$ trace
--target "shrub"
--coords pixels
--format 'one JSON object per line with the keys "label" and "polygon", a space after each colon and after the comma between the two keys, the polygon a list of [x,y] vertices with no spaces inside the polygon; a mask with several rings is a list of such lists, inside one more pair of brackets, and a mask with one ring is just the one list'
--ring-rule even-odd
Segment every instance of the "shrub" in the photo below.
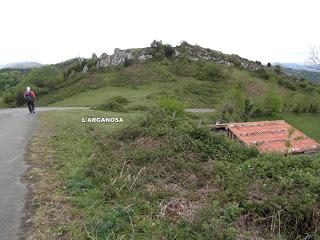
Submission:
{"label": "shrub", "polygon": [[118,97],[114,97],[107,100],[102,104],[97,107],[97,109],[109,111],[118,112],[126,112],[125,105],[127,105],[129,102],[126,98],[121,96],[116,96]]}
{"label": "shrub", "polygon": [[264,68],[260,68],[262,69],[257,70],[257,75],[262,78],[267,80],[271,78],[272,76],[270,72],[271,71],[269,71]]}
{"label": "shrub", "polygon": [[136,105],[131,106],[127,109],[134,111],[146,111],[150,110],[150,107],[147,105],[140,104],[136,104]]}
{"label": "shrub", "polygon": [[226,207],[224,212],[225,218],[227,222],[231,223],[237,220],[237,219],[241,214],[242,210],[239,206],[239,203],[231,202],[232,203],[228,203]]}
{"label": "shrub", "polygon": [[242,117],[244,121],[247,121],[251,115],[252,114],[253,104],[251,104],[249,99],[247,98],[246,98],[244,103],[244,107]]}
{"label": "shrub", "polygon": [[124,67],[128,67],[134,64],[134,60],[132,59],[130,59],[126,58],[123,64]]}
{"label": "shrub", "polygon": [[[237,88],[229,89],[226,94],[225,94],[221,104],[218,109],[218,113],[220,118],[222,121],[231,122],[240,120],[241,117],[244,117],[245,106],[245,102],[250,103],[247,101],[245,101],[245,96],[243,90],[240,85]],[[245,107],[249,108],[249,105]]]}
{"label": "shrub", "polygon": [[6,104],[12,104],[15,100],[15,94],[11,91],[9,92],[8,92],[3,95],[3,99]]}
{"label": "shrub", "polygon": [[163,45],[161,39],[160,41],[154,40],[150,45],[151,48],[155,48],[158,49],[162,48]]}
{"label": "shrub", "polygon": [[308,86],[309,86],[308,81],[306,80],[301,80],[299,83],[299,87],[301,88],[305,88],[304,89]]}
{"label": "shrub", "polygon": [[224,79],[224,74],[221,67],[215,64],[209,63],[200,64],[202,63],[198,64],[198,69],[195,75],[195,77],[201,80],[210,81],[218,81],[222,79]]}
{"label": "shrub", "polygon": [[278,74],[282,74],[282,69],[280,65],[276,65],[275,68],[275,72]]}
{"label": "shrub", "polygon": [[170,44],[166,44],[165,46],[164,44],[164,53],[167,58],[171,58],[174,54],[175,53],[174,49]]}
{"label": "shrub", "polygon": [[174,62],[171,66],[171,71],[175,74],[183,76],[187,76],[191,74],[194,74],[194,64],[192,64],[186,55],[182,55],[175,61]]}
{"label": "shrub", "polygon": [[24,93],[24,91],[23,90],[19,90],[16,92],[15,101],[16,106],[21,106],[25,104]]}
{"label": "shrub", "polygon": [[176,114],[176,116],[179,115],[183,114],[185,109],[185,105],[184,103],[180,101],[175,98],[167,96],[164,96],[160,98],[159,103],[160,108],[164,109],[164,111],[170,114]]}
{"label": "shrub", "polygon": [[280,78],[278,81],[280,85],[281,85],[291,90],[294,90],[295,92],[296,88],[295,84],[291,81],[285,78]]}

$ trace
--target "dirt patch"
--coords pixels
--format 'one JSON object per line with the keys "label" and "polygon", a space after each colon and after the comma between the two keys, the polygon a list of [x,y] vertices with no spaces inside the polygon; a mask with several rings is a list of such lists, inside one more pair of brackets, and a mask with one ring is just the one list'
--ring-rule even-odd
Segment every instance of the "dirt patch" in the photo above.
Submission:
{"label": "dirt patch", "polygon": [[154,149],[159,148],[161,144],[160,141],[154,140],[156,139],[148,138],[139,138],[141,139],[137,139],[134,143],[134,145],[138,148],[145,148]]}
{"label": "dirt patch", "polygon": [[180,198],[176,199],[173,199],[161,208],[161,215],[164,216],[169,216],[169,217],[177,219],[182,218],[188,221],[188,222],[192,222],[194,219],[195,214],[197,211],[201,206],[201,205],[195,202],[192,202],[184,198]]}
{"label": "dirt patch", "polygon": [[[170,200],[165,204],[161,204],[160,215],[165,216],[177,221],[182,218],[190,223],[194,221],[195,216],[200,209],[206,204],[211,194],[218,191],[217,189],[212,187],[206,186],[193,191],[187,190],[175,183],[162,183],[158,187],[163,189],[173,194]],[[156,191],[157,187],[153,184],[147,187],[151,191]]]}

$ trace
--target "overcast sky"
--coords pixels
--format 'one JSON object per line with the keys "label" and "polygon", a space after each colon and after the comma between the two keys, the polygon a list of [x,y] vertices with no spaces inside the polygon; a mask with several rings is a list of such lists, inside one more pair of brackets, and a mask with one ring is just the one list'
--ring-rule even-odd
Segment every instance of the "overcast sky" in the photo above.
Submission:
{"label": "overcast sky", "polygon": [[153,39],[157,39],[175,46],[183,40],[206,47],[228,53],[234,53],[243,57],[264,62],[305,62],[309,49],[311,45],[320,45],[320,33],[319,29],[320,17],[318,0],[289,1],[285,0],[240,0],[151,0],[87,0],[0,0],[0,64],[22,61],[35,61],[47,64],[55,63],[78,56],[89,57],[94,52],[99,55],[103,52],[112,53],[115,47],[123,49],[149,46]]}

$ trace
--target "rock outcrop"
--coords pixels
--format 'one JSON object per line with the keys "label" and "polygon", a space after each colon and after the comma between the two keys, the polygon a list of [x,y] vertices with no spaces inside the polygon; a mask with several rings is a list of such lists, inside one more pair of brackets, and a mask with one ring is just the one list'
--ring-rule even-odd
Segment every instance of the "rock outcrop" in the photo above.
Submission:
{"label": "rock outcrop", "polygon": [[122,50],[118,48],[114,49],[114,54],[110,55],[103,53],[97,63],[97,69],[103,68],[111,66],[115,66],[121,64],[122,64],[127,60],[136,60],[142,62],[152,58],[152,56],[149,52],[149,48],[141,49],[132,49]]}
{"label": "rock outcrop", "polygon": [[[249,70],[256,71],[264,67],[261,64],[261,63],[248,60],[237,55],[230,55],[217,51],[200,47],[201,46],[194,46],[185,42],[180,45],[175,47],[174,50],[174,57],[185,56],[193,61],[207,61],[214,62],[219,64],[228,65],[235,65]],[[143,62],[153,58],[152,54],[157,48],[150,48],[132,49],[122,50],[117,48],[112,55],[110,55],[103,53],[99,59],[97,63],[97,69],[106,68],[106,67],[115,66],[122,64],[127,60],[133,60]]]}
{"label": "rock outcrop", "polygon": [[89,70],[88,66],[86,64],[83,68],[82,73],[87,73]]}
{"label": "rock outcrop", "polygon": [[240,66],[246,69],[256,71],[264,67],[262,65],[244,58],[242,58],[237,55],[231,55],[225,54],[221,52],[209,49],[206,49],[199,46],[194,46],[187,43],[182,43],[181,45],[176,47],[175,50],[175,56],[179,56],[183,55],[194,61],[198,61],[200,60],[205,61],[209,61],[214,62],[219,64]]}

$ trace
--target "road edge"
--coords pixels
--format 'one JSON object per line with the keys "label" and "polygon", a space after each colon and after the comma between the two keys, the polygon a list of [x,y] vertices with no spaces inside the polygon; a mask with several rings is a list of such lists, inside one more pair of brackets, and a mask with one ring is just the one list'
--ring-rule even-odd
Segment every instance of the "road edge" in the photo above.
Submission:
{"label": "road edge", "polygon": [[26,185],[26,194],[24,198],[24,206],[22,210],[22,215],[20,219],[20,223],[18,235],[19,240],[29,239],[28,237],[32,227],[32,223],[31,218],[35,215],[37,207],[33,201],[34,193],[33,189],[33,185],[37,180],[27,175],[35,168],[36,164],[32,160],[32,149],[31,149],[36,133],[38,129],[38,115],[35,119],[35,122],[32,129],[32,133],[26,144],[23,157],[24,159],[24,164],[26,164],[27,168],[24,173],[20,177],[20,181]]}

